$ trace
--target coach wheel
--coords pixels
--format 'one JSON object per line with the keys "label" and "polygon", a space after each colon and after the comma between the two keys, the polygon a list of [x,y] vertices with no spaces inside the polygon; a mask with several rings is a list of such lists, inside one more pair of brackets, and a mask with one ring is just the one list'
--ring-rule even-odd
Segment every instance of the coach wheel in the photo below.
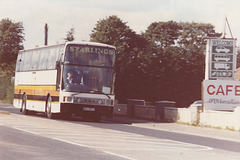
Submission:
{"label": "coach wheel", "polygon": [[26,108],[27,96],[25,93],[23,96],[22,103],[21,110],[24,115],[27,115],[28,114],[28,110]]}
{"label": "coach wheel", "polygon": [[54,118],[54,115],[51,110],[52,110],[52,100],[51,96],[49,96],[47,101],[46,104],[45,113],[47,117],[47,118],[52,119]]}

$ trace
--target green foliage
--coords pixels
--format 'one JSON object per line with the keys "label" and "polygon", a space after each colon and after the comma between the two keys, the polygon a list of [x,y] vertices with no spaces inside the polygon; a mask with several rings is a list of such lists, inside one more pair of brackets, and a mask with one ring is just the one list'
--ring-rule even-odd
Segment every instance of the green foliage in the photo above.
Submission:
{"label": "green foliage", "polygon": [[24,36],[23,29],[24,31],[23,26],[21,22],[16,22],[16,23],[11,20],[7,18],[0,21],[0,62],[9,64],[10,63],[15,63],[17,56],[18,51],[22,49],[23,49],[23,44],[22,44],[24,39],[23,34]]}
{"label": "green foliage", "polygon": [[73,41],[75,39],[74,35],[75,33],[75,29],[73,28],[71,28],[70,31],[67,32],[66,38],[63,39],[67,42],[69,41]]}
{"label": "green foliage", "polygon": [[178,38],[181,32],[181,26],[176,22],[171,21],[167,22],[155,22],[150,25],[147,30],[144,34],[145,38],[157,47],[161,47],[162,48],[170,46],[175,44],[175,42]]}
{"label": "green foliage", "polygon": [[95,28],[92,31],[91,37],[91,41],[104,43],[108,44],[113,45],[117,48],[117,52],[116,65],[117,71],[120,67],[123,71],[124,69],[124,74],[117,72],[116,76],[115,89],[116,96],[118,100],[122,101],[126,101],[127,98],[131,98],[135,97],[137,98],[140,96],[144,98],[140,93],[143,93],[142,88],[138,86],[140,81],[142,84],[141,80],[145,79],[145,75],[141,69],[145,64],[143,58],[147,56],[145,51],[147,47],[147,41],[140,35],[138,35],[128,27],[126,22],[124,22],[116,16],[110,16],[105,19],[98,21]]}
{"label": "green foliage", "polygon": [[[178,23],[170,21],[171,22],[164,22],[154,23],[150,25],[144,35],[148,40],[155,39],[152,43],[152,47],[151,51],[155,50],[155,55],[157,56],[152,57],[150,63],[146,66],[148,66],[148,74],[152,84],[156,84],[151,89],[153,94],[148,97],[148,99],[157,100],[155,99],[164,100],[171,100],[175,101],[180,105],[188,105],[193,101],[197,99],[201,99],[201,82],[204,78],[204,74],[205,58],[204,54],[206,43],[203,39],[207,36],[213,36],[217,37],[221,35],[215,32],[214,27],[210,24],[197,23],[191,22],[193,23]],[[164,39],[169,37],[168,43],[163,43],[165,42],[160,39]],[[161,27],[166,25],[168,25],[170,29],[164,29]],[[162,24],[166,23],[165,25]],[[172,29],[175,28],[176,30]],[[156,31],[161,30],[158,32]]]}
{"label": "green foliage", "polygon": [[4,102],[11,103],[12,103],[13,97],[13,91],[14,87],[12,83],[11,82],[11,77],[14,76],[15,64],[1,64],[0,69],[0,100],[4,100]]}
{"label": "green foliage", "polygon": [[115,46],[117,49],[117,64],[121,64],[128,63],[129,58],[131,59],[135,57],[137,53],[133,50],[135,49],[135,50],[139,49],[140,45],[139,43],[142,43],[143,39],[139,36],[126,25],[126,22],[124,22],[119,18],[116,16],[110,16],[106,19],[100,20],[92,31],[91,37],[91,41],[95,42],[99,42],[109,44]]}
{"label": "green foliage", "polygon": [[13,99],[13,85],[11,82],[11,77],[14,76],[15,66],[17,55],[19,50],[23,49],[23,45],[24,35],[23,30],[24,30],[23,26],[21,22],[16,22],[16,23],[11,20],[7,18],[8,19],[2,19],[0,22],[0,100],[4,100],[6,102],[11,103]]}

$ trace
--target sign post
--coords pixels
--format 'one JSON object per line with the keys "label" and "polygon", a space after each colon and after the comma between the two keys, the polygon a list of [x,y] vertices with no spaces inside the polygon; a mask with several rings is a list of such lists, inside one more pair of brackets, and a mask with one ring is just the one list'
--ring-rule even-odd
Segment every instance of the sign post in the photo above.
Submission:
{"label": "sign post", "polygon": [[202,98],[204,110],[233,110],[236,106],[240,105],[240,81],[235,81],[236,61],[236,39],[230,38],[232,39],[222,38],[209,38],[206,49],[206,62],[205,75],[205,79],[203,83],[203,87]]}
{"label": "sign post", "polygon": [[206,62],[206,70],[205,79],[210,79],[214,80],[219,79],[228,79],[235,80],[235,73],[234,75],[236,68],[236,39],[208,39],[207,49]]}

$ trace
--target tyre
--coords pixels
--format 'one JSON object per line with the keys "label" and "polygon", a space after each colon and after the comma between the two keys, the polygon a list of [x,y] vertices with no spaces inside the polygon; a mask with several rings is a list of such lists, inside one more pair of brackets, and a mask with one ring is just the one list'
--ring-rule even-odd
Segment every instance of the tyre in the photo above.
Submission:
{"label": "tyre", "polygon": [[54,113],[52,113],[52,100],[51,96],[49,96],[46,103],[45,112],[46,117],[50,119],[54,119],[55,117]]}
{"label": "tyre", "polygon": [[27,96],[28,95],[24,94],[22,99],[22,103],[21,107],[20,111],[21,109],[22,114],[27,115],[28,113],[28,111],[26,107],[27,103]]}

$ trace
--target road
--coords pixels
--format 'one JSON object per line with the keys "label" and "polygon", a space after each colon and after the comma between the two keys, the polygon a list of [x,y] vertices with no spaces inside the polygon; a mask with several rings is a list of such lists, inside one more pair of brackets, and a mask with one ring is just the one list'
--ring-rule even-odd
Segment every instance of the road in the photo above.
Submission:
{"label": "road", "polygon": [[50,120],[40,115],[35,115],[27,116],[19,114],[18,110],[8,105],[1,105],[0,110],[8,111],[12,114],[0,113],[0,159],[9,160],[19,159],[44,160],[48,159],[53,160],[71,159],[75,160],[82,159],[108,159],[147,160],[151,159],[172,160],[193,160],[191,159],[200,160],[229,160],[240,160],[240,133],[228,131],[188,126],[176,124],[171,124],[157,123],[139,120],[135,120],[118,117],[111,120],[104,120],[99,123],[86,122],[76,118],[71,121],[59,120]]}
{"label": "road", "polygon": [[50,138],[39,136],[20,129],[15,129],[3,126],[0,126],[1,135],[0,138],[0,159],[3,160],[35,160],[33,159],[40,160],[51,160],[60,159],[64,160],[71,159],[103,159],[101,160],[123,159],[120,157],[118,157],[83,146],[79,145],[75,145],[68,143],[64,143],[61,141]]}

